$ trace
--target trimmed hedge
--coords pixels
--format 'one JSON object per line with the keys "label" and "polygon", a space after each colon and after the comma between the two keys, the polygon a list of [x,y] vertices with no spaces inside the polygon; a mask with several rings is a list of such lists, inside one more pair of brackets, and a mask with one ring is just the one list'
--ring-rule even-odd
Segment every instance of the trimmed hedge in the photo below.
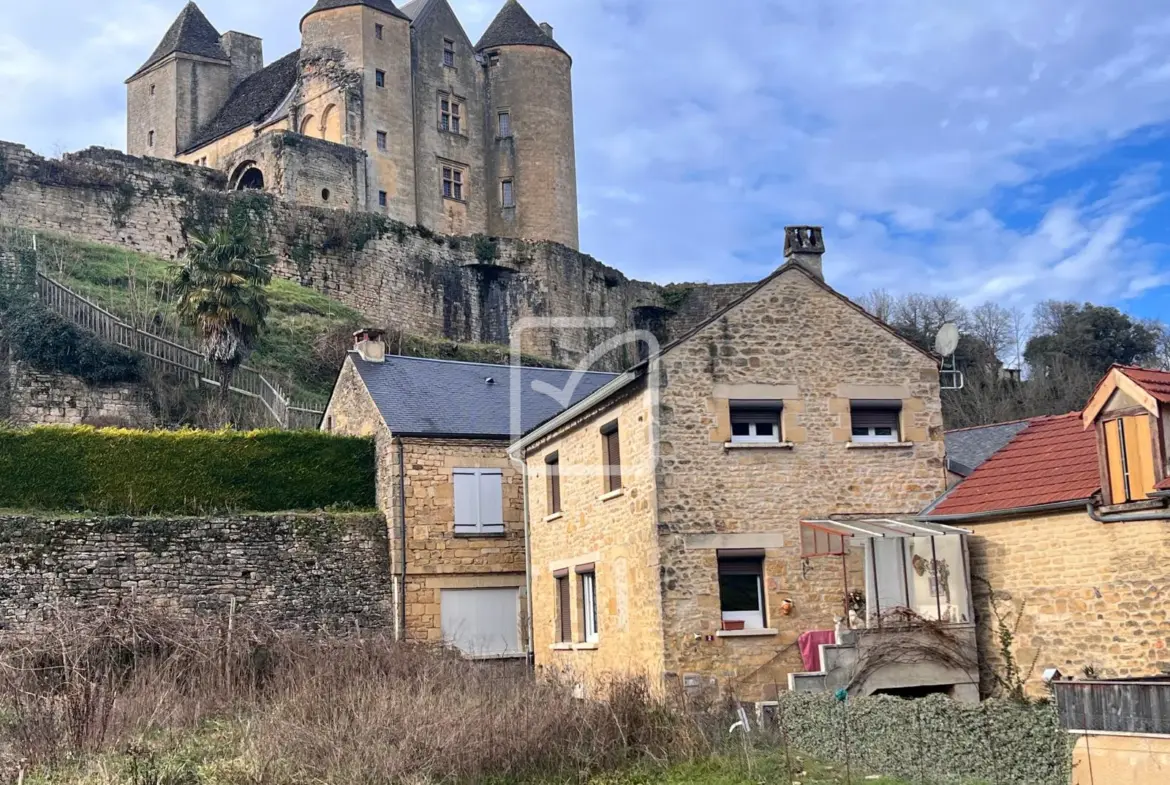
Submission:
{"label": "trimmed hedge", "polygon": [[91,511],[109,514],[198,514],[217,511],[271,512],[328,508],[375,508],[376,458],[374,440],[334,436],[318,432],[258,431],[245,433],[230,431],[138,431],[84,427],[41,427],[18,431],[0,430],[0,508]]}

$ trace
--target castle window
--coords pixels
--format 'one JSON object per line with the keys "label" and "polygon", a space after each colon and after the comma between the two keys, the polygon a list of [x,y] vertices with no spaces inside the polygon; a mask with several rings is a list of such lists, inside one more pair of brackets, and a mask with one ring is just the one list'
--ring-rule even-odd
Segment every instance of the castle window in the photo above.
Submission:
{"label": "castle window", "polygon": [[507,208],[515,207],[514,194],[514,181],[510,179],[506,179],[501,182],[501,203],[502,207]]}
{"label": "castle window", "polygon": [[148,147],[154,147],[155,132],[152,130],[148,132]]}
{"label": "castle window", "polygon": [[455,41],[448,39],[444,39],[443,60],[444,66],[451,67],[455,67]]}
{"label": "castle window", "polygon": [[512,132],[510,120],[510,111],[501,111],[498,115],[498,136],[502,138],[512,137]]}
{"label": "castle window", "polygon": [[156,85],[152,84],[151,86],[150,84],[150,95],[153,96],[156,94]]}
{"label": "castle window", "polygon": [[376,87],[381,88],[385,88],[385,72],[381,70],[376,70]]}
{"label": "castle window", "polygon": [[379,191],[379,195],[378,197],[379,201],[379,205],[383,207],[387,206],[388,197],[387,192],[383,191]]}
{"label": "castle window", "polygon": [[384,131],[377,131],[376,135],[377,145],[377,149],[381,151],[387,151],[387,133]]}
{"label": "castle window", "polygon": [[461,100],[440,92],[439,104],[440,130],[460,134],[462,126]]}
{"label": "castle window", "polygon": [[498,66],[500,61],[500,55],[499,51],[493,51],[488,54],[488,60],[489,66]]}
{"label": "castle window", "polygon": [[384,26],[381,24],[375,24],[375,36],[377,40],[384,40]]}
{"label": "castle window", "polygon": [[463,201],[464,197],[464,172],[461,168],[453,166],[446,165],[442,167],[442,187],[444,199],[445,198]]}

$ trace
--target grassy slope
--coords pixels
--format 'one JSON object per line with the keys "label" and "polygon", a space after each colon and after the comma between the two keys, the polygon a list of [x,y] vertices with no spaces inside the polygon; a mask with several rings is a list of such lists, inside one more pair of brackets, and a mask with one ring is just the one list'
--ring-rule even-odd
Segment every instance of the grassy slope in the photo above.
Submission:
{"label": "grassy slope", "polygon": [[[329,394],[351,332],[364,324],[360,314],[322,294],[288,280],[274,279],[269,290],[271,309],[267,330],[249,364],[275,377],[299,400],[323,405]],[[40,264],[52,277],[127,321],[197,348],[195,333],[178,323],[170,297],[169,284],[177,264],[118,247],[85,242],[59,236],[40,236]],[[396,350],[412,356],[485,362],[508,363],[508,347],[465,344],[407,335]],[[524,358],[527,365],[551,365],[537,358]]]}

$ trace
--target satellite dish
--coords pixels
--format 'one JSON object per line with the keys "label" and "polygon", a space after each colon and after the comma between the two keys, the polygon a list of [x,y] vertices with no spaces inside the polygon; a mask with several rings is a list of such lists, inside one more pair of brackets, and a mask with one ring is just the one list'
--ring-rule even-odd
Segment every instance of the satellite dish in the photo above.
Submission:
{"label": "satellite dish", "polygon": [[944,357],[952,355],[958,347],[960,335],[957,325],[952,322],[948,322],[941,327],[936,337],[935,346],[936,353]]}

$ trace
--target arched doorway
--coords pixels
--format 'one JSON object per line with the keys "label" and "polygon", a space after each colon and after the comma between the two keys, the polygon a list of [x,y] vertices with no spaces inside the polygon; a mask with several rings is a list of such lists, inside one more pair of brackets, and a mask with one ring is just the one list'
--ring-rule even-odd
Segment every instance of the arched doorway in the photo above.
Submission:
{"label": "arched doorway", "polygon": [[263,190],[265,186],[265,180],[263,172],[258,167],[254,161],[248,161],[237,166],[229,181],[229,185],[232,190]]}

